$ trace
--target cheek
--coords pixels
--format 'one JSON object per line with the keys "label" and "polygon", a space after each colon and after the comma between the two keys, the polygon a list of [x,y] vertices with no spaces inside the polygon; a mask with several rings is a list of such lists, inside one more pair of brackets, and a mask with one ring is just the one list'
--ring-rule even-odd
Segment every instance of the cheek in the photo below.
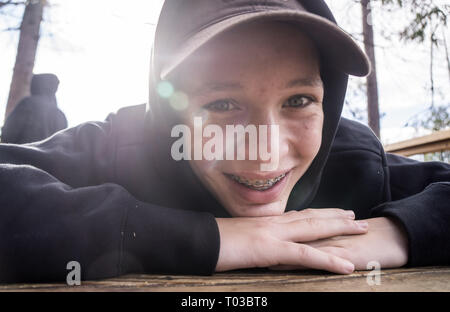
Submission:
{"label": "cheek", "polygon": [[[205,149],[205,145],[208,141],[209,144],[216,145],[212,143],[215,136],[209,137],[202,136],[205,131],[205,127],[210,123],[204,123],[201,130],[197,129],[197,134],[194,130],[194,127],[192,122],[187,125],[189,126],[191,133],[191,159],[189,162],[191,167],[200,179],[207,183],[217,179],[217,174],[220,173],[223,166],[224,160],[211,160],[205,159],[205,153],[211,152],[209,148]],[[195,151],[196,147],[200,147],[201,159],[196,158]],[[218,139],[217,143],[222,140]],[[217,145],[223,145],[222,143]],[[224,129],[221,130],[224,132]]]}
{"label": "cheek", "polygon": [[317,154],[320,148],[322,139],[323,115],[319,114],[312,117],[299,119],[295,124],[291,124],[288,131],[290,132],[290,144],[295,150],[296,154],[303,158],[309,159],[313,159]]}
{"label": "cheek", "polygon": [[190,160],[190,166],[194,168],[197,173],[206,178],[211,177],[214,173],[219,171],[221,166],[221,161],[219,160],[207,160],[201,159],[203,160]]}
{"label": "cheek", "polygon": [[222,187],[222,180],[219,161],[194,160],[190,160],[189,164],[195,174],[206,188],[214,194],[220,194],[220,190]]}

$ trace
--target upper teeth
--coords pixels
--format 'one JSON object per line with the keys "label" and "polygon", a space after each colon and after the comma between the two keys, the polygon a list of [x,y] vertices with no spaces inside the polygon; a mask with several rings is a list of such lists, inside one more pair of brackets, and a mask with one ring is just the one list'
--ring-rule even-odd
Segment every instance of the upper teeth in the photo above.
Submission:
{"label": "upper teeth", "polygon": [[230,175],[231,178],[239,183],[243,184],[251,188],[259,190],[265,190],[271,187],[276,183],[286,176],[286,173],[271,179],[261,180],[255,180],[247,179],[247,178],[234,175]]}

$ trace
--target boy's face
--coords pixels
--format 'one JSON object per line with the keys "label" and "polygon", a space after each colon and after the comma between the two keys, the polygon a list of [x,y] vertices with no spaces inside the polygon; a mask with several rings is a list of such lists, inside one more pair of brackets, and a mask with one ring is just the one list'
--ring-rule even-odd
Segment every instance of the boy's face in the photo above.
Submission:
{"label": "boy's face", "polygon": [[[203,128],[209,125],[217,125],[223,130],[224,148],[226,144],[226,125],[256,125],[279,125],[279,159],[277,168],[272,171],[261,171],[261,164],[271,160],[261,160],[259,152],[256,160],[249,160],[249,138],[245,144],[246,151],[245,160],[216,160],[190,160],[190,166],[202,182],[216,197],[232,216],[265,216],[282,214],[285,210],[289,195],[294,186],[306,171],[319,151],[322,136],[323,116],[322,104],[324,91],[319,71],[319,57],[313,43],[297,29],[291,25],[279,23],[254,23],[241,26],[218,37],[190,57],[180,70],[178,87],[188,96],[189,106],[182,114],[183,123],[190,127],[194,135],[194,116],[202,116]],[[268,144],[270,148],[273,131],[268,132]],[[209,138],[203,138],[203,145],[208,142]]]}

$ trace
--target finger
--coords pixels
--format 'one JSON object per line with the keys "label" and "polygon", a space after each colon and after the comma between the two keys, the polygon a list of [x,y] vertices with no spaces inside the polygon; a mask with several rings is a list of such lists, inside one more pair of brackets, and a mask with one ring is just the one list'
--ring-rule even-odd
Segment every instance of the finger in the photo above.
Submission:
{"label": "finger", "polygon": [[307,219],[303,219],[277,225],[279,229],[278,234],[281,239],[297,242],[307,242],[342,235],[365,234],[368,229],[368,225],[367,221],[357,221],[346,219],[330,219],[311,218]]}
{"label": "finger", "polygon": [[281,221],[290,221],[309,218],[322,218],[326,219],[343,218],[354,219],[355,215],[353,211],[349,210],[345,210],[336,208],[332,208],[310,209],[311,208],[299,211],[290,211],[282,215]]}
{"label": "finger", "polygon": [[[344,248],[334,247],[321,247],[316,249],[338,257],[349,261],[354,264],[355,270],[366,270],[367,268],[367,264],[369,261],[367,260],[367,256],[366,254],[362,255]],[[379,260],[376,261],[380,262]]]}
{"label": "finger", "polygon": [[280,262],[279,265],[298,266],[314,269],[327,271],[340,274],[351,274],[354,270],[354,265],[349,261],[336,256],[303,244],[292,243],[288,242],[282,242],[283,246],[281,250],[283,250],[279,258]]}
{"label": "finger", "polygon": [[302,211],[303,213],[305,218],[345,218],[354,219],[355,215],[353,211],[351,210],[346,210],[335,208],[322,208],[318,209],[306,209]]}

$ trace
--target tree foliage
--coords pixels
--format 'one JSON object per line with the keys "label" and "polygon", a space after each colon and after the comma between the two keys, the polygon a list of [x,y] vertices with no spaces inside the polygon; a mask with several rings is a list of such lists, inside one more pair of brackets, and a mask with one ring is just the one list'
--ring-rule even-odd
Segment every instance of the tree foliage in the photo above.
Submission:
{"label": "tree foliage", "polygon": [[446,4],[446,1],[432,0],[380,0],[388,9],[396,8],[408,9],[411,13],[411,18],[408,23],[398,34],[401,40],[422,43],[429,42],[430,46],[430,81],[431,103],[424,113],[418,114],[412,117],[406,126],[412,126],[417,129],[421,127],[430,130],[437,131],[450,127],[450,123],[449,106],[435,106],[434,97],[435,93],[434,84],[434,49],[443,46],[445,50],[447,62],[447,67],[450,79],[450,62],[447,43],[445,40],[450,12],[450,4]]}
{"label": "tree foliage", "polygon": [[437,131],[445,129],[450,128],[450,106],[435,106],[437,107],[432,107],[421,113],[414,116],[405,126],[411,126],[417,129],[422,128],[433,131]]}
{"label": "tree foliage", "polygon": [[407,40],[423,42],[427,39],[427,34],[430,34],[434,44],[438,44],[439,43],[435,36],[437,30],[441,27],[446,27],[448,23],[448,18],[450,14],[450,5],[441,3],[435,0],[381,0],[383,5],[392,6],[408,9],[412,14],[413,18],[399,34],[402,39]]}

